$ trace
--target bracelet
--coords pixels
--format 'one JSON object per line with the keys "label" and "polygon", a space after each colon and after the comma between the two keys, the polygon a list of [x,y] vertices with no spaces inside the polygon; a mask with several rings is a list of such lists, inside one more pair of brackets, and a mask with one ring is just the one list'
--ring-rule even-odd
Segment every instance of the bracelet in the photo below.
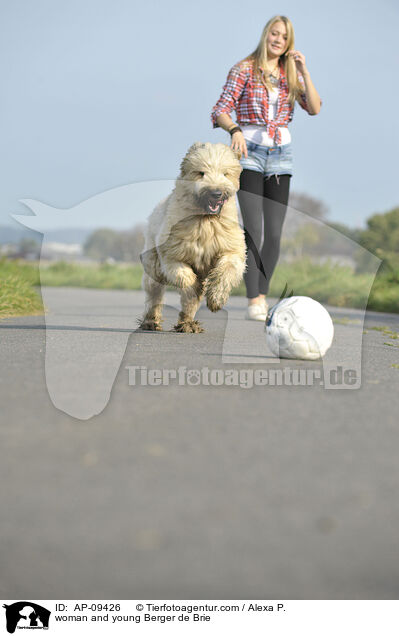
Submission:
{"label": "bracelet", "polygon": [[229,132],[231,136],[236,132],[238,131],[242,132],[242,129],[237,125],[233,127],[229,130],[227,131]]}

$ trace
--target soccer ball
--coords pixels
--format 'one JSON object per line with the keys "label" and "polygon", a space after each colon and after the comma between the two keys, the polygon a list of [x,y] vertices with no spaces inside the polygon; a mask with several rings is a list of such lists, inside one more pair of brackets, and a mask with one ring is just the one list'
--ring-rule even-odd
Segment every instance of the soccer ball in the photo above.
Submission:
{"label": "soccer ball", "polygon": [[293,296],[282,300],[274,305],[269,311],[265,322],[266,340],[271,351],[280,358],[296,358],[308,360],[315,360],[321,358],[330,347],[333,339],[334,329],[331,318],[327,310],[318,302],[309,297],[303,296]]}

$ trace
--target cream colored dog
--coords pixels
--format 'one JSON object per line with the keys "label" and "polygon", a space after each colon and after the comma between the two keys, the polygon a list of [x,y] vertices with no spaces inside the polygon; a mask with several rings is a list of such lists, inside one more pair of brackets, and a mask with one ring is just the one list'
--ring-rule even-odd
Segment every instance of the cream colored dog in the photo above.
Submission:
{"label": "cream colored dog", "polygon": [[239,187],[239,179],[242,169],[237,156],[227,145],[195,142],[189,149],[181,164],[181,172],[170,195],[155,208],[148,220],[144,251],[140,256],[144,268],[143,287],[146,292],[146,305],[144,317],[140,321],[140,328],[147,330],[161,330],[163,293],[167,284],[171,284],[181,289],[181,309],[175,331],[200,333],[204,329],[194,318],[202,298],[206,294],[207,306],[213,312],[220,310],[226,303],[233,286],[239,285],[245,268],[245,245],[244,234],[238,223],[235,194]]}

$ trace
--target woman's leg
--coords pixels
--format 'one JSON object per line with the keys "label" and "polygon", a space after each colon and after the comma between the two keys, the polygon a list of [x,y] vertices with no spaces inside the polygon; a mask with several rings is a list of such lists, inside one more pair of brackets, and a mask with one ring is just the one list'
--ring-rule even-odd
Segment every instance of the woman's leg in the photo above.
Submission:
{"label": "woman's leg", "polygon": [[263,206],[262,204],[263,200],[264,178],[262,173],[247,169],[243,169],[240,179],[240,188],[237,194],[240,206],[244,229],[247,252],[247,267],[244,276],[248,299],[254,299],[259,296],[259,289],[260,248],[262,240]]}
{"label": "woman's leg", "polygon": [[264,274],[259,271],[259,293],[263,295],[267,294],[269,290],[270,281],[279,257],[282,230],[287,208],[291,175],[287,174],[278,175],[278,180],[274,174],[269,178],[264,178],[263,204],[264,232],[263,246],[260,254],[264,269]]}

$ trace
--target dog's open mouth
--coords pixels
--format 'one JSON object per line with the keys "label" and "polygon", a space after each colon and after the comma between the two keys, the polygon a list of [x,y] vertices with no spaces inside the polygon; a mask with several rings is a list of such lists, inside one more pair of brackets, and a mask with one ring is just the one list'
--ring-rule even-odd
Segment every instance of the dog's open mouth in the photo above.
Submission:
{"label": "dog's open mouth", "polygon": [[219,215],[225,202],[229,198],[229,194],[221,189],[216,190],[205,189],[200,195],[197,200],[201,213],[210,216],[215,216]]}
{"label": "dog's open mouth", "polygon": [[216,201],[214,200],[208,200],[205,207],[205,210],[207,214],[213,214],[211,215],[217,214],[219,213],[224,203],[224,199],[220,199]]}

